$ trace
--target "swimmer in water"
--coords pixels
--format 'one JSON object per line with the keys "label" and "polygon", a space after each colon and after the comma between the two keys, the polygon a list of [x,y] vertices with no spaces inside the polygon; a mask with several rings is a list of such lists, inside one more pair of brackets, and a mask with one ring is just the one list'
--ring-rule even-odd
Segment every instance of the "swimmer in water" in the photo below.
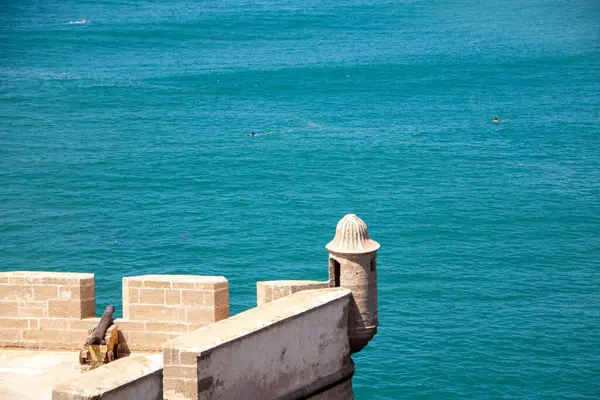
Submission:
{"label": "swimmer in water", "polygon": [[253,132],[249,133],[245,136],[252,136],[253,137],[257,135]]}
{"label": "swimmer in water", "polygon": [[498,118],[496,117],[491,121],[494,123],[499,123],[500,122]]}

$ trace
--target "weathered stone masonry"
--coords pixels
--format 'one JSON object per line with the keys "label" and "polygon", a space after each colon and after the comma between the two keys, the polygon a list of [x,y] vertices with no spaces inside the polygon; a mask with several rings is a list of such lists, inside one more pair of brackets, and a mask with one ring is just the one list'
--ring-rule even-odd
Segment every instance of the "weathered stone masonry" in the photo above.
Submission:
{"label": "weathered stone masonry", "polygon": [[[351,380],[354,373],[354,364],[350,355],[364,348],[377,332],[378,318],[377,301],[377,242],[371,240],[364,222],[354,214],[348,214],[338,223],[334,238],[326,247],[329,252],[327,281],[273,281],[257,283],[257,307],[229,318],[229,287],[226,278],[184,275],[148,275],[123,278],[123,318],[114,320],[121,332],[120,339],[125,352],[157,352],[153,359],[132,355],[103,366],[67,383],[54,386],[53,400],[96,399],[165,399],[176,400],[241,398],[246,399],[282,399],[353,400]],[[13,271],[0,273],[0,347],[46,350],[51,349],[78,351],[86,339],[90,328],[97,325],[94,274]]]}
{"label": "weathered stone masonry", "polygon": [[[17,271],[0,273],[0,346],[17,348],[38,349],[80,350],[88,335],[88,329],[96,325],[100,319],[95,316],[95,291],[93,274]],[[225,318],[229,316],[228,282],[226,278],[170,275],[148,275],[123,278],[123,318],[114,320],[122,334],[123,349],[125,353],[132,351],[160,352],[164,342]]]}

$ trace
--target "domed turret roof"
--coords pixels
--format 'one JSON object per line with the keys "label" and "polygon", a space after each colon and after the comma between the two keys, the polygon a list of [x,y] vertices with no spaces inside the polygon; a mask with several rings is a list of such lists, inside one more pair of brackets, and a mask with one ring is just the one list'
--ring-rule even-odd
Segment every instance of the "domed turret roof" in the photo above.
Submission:
{"label": "domed turret roof", "polygon": [[349,254],[361,254],[376,251],[380,246],[378,242],[371,240],[365,223],[358,217],[354,214],[347,214],[338,222],[335,236],[332,241],[327,244],[326,248],[330,251]]}

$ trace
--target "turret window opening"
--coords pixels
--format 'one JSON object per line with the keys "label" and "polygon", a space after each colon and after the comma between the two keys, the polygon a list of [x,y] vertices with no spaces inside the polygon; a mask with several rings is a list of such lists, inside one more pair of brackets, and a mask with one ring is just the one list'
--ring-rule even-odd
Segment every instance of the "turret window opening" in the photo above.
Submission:
{"label": "turret window opening", "polygon": [[376,270],[376,258],[374,258],[371,260],[370,267],[371,272],[375,272]]}
{"label": "turret window opening", "polygon": [[340,287],[341,284],[340,281],[341,270],[339,262],[333,259],[331,259],[331,263],[333,267],[334,279],[334,283],[335,287]]}

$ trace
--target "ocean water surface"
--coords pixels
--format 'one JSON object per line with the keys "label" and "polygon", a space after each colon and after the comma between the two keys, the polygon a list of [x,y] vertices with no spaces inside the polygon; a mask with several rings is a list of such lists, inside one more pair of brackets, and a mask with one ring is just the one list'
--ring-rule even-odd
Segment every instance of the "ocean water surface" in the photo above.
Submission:
{"label": "ocean water surface", "polygon": [[27,2],[7,1],[0,4],[0,269],[95,272],[98,309],[121,304],[121,276],[152,273],[224,275],[229,279],[232,314],[254,306],[256,280],[327,278],[327,253],[324,246],[333,236],[338,219],[351,212],[366,220],[372,237],[379,242],[379,334],[356,357],[355,394],[357,399],[597,399],[600,393],[600,2],[588,0],[509,0],[493,3],[463,0],[361,1],[138,1],[41,0]]}

